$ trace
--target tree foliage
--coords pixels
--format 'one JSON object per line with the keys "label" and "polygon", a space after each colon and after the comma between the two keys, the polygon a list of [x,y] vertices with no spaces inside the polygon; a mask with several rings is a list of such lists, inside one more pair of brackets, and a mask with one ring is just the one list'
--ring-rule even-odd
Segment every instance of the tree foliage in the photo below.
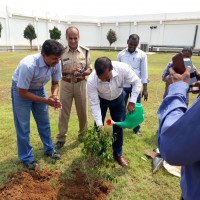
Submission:
{"label": "tree foliage", "polygon": [[111,29],[110,29],[107,34],[107,40],[109,41],[110,47],[112,44],[113,43],[116,41],[117,41],[117,36],[115,31]]}
{"label": "tree foliage", "polygon": [[30,42],[31,50],[32,48],[32,39],[33,41],[36,37],[37,39],[37,36],[35,32],[35,29],[33,25],[29,24],[29,26],[28,24],[24,31],[24,38],[28,39]]}
{"label": "tree foliage", "polygon": [[55,27],[51,30],[49,30],[51,40],[52,39],[57,40],[61,38],[61,32],[58,28],[54,26]]}
{"label": "tree foliage", "polygon": [[1,36],[1,32],[3,28],[1,22],[0,23],[0,38]]}

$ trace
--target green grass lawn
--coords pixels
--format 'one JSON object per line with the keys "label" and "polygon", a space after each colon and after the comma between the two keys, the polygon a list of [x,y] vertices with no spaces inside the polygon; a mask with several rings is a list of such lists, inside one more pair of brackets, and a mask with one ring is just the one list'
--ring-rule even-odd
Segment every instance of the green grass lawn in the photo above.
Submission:
{"label": "green grass lawn", "polygon": [[[153,149],[157,147],[156,132],[158,125],[157,110],[161,101],[164,90],[164,84],[161,80],[161,76],[166,64],[170,61],[173,54],[148,54],[149,75],[150,83],[148,86],[149,98],[147,102],[142,102],[143,104],[145,116],[145,120],[142,124],[142,130],[143,136],[139,137],[133,134],[131,130],[125,129],[123,152],[129,163],[129,167],[127,169],[116,166],[115,172],[117,179],[117,183],[113,183],[113,189],[109,197],[110,200],[165,200],[175,200],[180,198],[179,178],[171,175],[164,168],[152,175],[152,159],[146,158],[144,154],[144,149]],[[11,80],[12,75],[19,61],[31,52],[0,52],[0,125],[0,186],[3,186],[8,179],[8,174],[21,170],[23,167],[17,156],[16,135],[13,120],[10,94]],[[82,145],[77,141],[78,121],[76,111],[73,104],[73,107],[69,124],[69,130],[66,145],[59,152],[62,156],[61,161],[54,163],[43,155],[43,147],[36,128],[35,122],[31,118],[31,143],[34,148],[34,154],[36,159],[40,165],[41,169],[50,170],[58,170],[64,173],[64,177],[70,177],[72,168],[77,167],[81,165],[81,151]],[[56,142],[56,136],[58,129],[58,112],[50,108],[50,115],[52,135],[53,141]],[[94,62],[97,57],[106,56],[115,61],[118,52],[110,51],[91,51],[92,62]],[[200,65],[200,57],[193,56],[193,63],[198,69]],[[89,125],[92,126],[93,120],[89,110]],[[191,95],[191,102],[196,98],[195,95]],[[147,160],[144,160],[140,157],[145,157]],[[49,85],[47,85],[47,89],[49,92]]]}

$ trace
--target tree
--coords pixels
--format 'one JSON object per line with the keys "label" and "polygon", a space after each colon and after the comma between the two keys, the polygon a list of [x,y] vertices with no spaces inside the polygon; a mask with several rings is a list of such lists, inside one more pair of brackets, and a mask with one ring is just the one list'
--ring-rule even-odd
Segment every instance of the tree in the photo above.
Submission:
{"label": "tree", "polygon": [[1,36],[1,32],[3,28],[1,22],[0,24],[0,38]]}
{"label": "tree", "polygon": [[51,30],[49,30],[51,40],[52,39],[53,39],[57,40],[61,38],[61,32],[58,28],[54,26],[55,27]]}
{"label": "tree", "polygon": [[110,47],[112,44],[113,43],[116,41],[117,41],[117,39],[116,32],[114,30],[110,29],[107,34],[107,40],[109,41]]}
{"label": "tree", "polygon": [[33,41],[36,37],[37,39],[37,36],[35,32],[35,28],[30,24],[25,28],[24,33],[24,38],[28,39],[30,42],[31,50],[32,48],[32,39]]}

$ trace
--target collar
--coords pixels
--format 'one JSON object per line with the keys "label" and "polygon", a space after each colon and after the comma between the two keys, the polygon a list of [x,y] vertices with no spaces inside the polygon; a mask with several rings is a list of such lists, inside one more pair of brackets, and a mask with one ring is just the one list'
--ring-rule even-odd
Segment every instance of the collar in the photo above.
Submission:
{"label": "collar", "polygon": [[[118,76],[118,72],[113,68],[112,72],[112,76],[111,79],[117,76]],[[98,82],[102,82],[98,77],[97,75],[98,81]]]}
{"label": "collar", "polygon": [[76,51],[81,52],[81,49],[79,45],[78,45],[77,49],[74,51],[71,50],[69,46],[66,47],[66,52],[72,51],[71,52],[76,52]]}
{"label": "collar", "polygon": [[138,53],[138,49],[139,50],[137,47],[133,53],[131,53],[128,51],[128,47],[127,46],[126,51],[127,53],[131,54]]}
{"label": "collar", "polygon": [[38,66],[41,67],[49,67],[45,62],[41,53],[39,53],[38,56]]}

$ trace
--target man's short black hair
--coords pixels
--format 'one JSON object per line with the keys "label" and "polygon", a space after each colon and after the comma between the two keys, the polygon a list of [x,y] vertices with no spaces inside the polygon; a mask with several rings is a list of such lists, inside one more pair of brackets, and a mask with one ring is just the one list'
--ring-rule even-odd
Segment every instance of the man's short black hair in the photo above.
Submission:
{"label": "man's short black hair", "polygon": [[110,59],[107,57],[100,57],[98,58],[97,58],[94,64],[94,65],[96,72],[97,76],[100,76],[108,69],[110,72],[113,68],[112,63]]}
{"label": "man's short black hair", "polygon": [[140,39],[138,35],[136,34],[132,34],[130,35],[128,40],[138,40],[139,42]]}
{"label": "man's short black hair", "polygon": [[192,47],[184,47],[182,50],[182,52],[189,52],[192,56],[193,52]]}
{"label": "man's short black hair", "polygon": [[48,40],[47,40],[43,43],[41,53],[43,53],[48,56],[51,55],[61,56],[64,52],[65,50],[62,44],[55,40],[51,39],[50,39]]}

